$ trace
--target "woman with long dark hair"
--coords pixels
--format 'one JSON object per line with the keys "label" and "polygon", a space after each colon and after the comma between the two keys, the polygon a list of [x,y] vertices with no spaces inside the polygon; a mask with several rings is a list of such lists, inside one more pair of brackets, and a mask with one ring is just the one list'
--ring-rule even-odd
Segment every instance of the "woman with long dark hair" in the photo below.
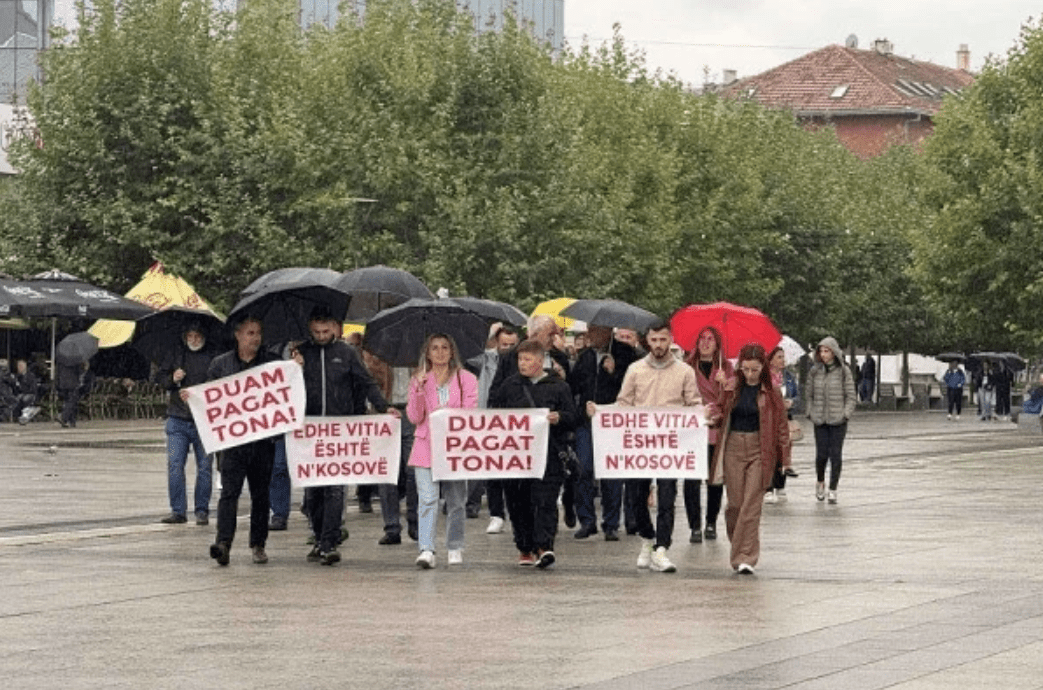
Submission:
{"label": "woman with long dark hair", "polygon": [[440,487],[443,491],[447,507],[447,545],[449,565],[462,564],[463,560],[466,486],[466,481],[449,481],[435,482],[432,478],[431,466],[432,452],[430,437],[429,414],[441,408],[473,408],[477,406],[478,386],[476,377],[462,368],[456,344],[450,336],[443,334],[432,334],[425,340],[417,370],[410,382],[407,406],[407,417],[417,426],[408,465],[414,467],[418,496],[418,544],[420,552],[416,562],[421,569],[435,568],[435,537]]}
{"label": "woman with long dark hair", "polygon": [[789,466],[791,448],[787,416],[781,394],[773,384],[765,349],[757,344],[748,344],[741,349],[738,360],[739,373],[733,386],[725,386],[719,406],[724,426],[710,469],[710,481],[718,483],[723,480],[728,500],[725,516],[727,532],[731,545],[730,561],[732,568],[741,574],[753,574],[760,552],[759,528],[765,491],[770,485],[777,465]]}
{"label": "woman with long dark hair", "polygon": [[[704,404],[710,409],[712,405],[720,403],[724,385],[734,376],[733,366],[722,354],[722,336],[718,330],[708,326],[701,331],[693,349],[685,360],[695,371],[699,392]],[[707,482],[706,518],[705,531],[701,532],[700,480],[685,480],[683,490],[686,513],[690,529],[690,543],[700,543],[704,535],[707,540],[717,539],[716,522],[719,515],[724,488],[720,483]],[[713,457],[720,433],[720,419],[712,419],[708,431],[708,457]]]}

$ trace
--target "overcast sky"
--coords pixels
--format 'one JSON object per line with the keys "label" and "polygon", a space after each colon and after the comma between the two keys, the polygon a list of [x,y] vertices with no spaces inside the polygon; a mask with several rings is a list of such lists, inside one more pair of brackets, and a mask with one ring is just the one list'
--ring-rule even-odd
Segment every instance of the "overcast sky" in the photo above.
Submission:
{"label": "overcast sky", "polygon": [[570,43],[578,44],[586,34],[595,43],[611,36],[613,23],[620,22],[626,41],[644,50],[651,65],[674,71],[685,81],[702,84],[704,67],[709,68],[711,81],[719,81],[723,69],[736,69],[740,78],[754,75],[831,43],[843,45],[848,35],[856,35],[859,47],[869,49],[874,39],[886,38],[894,44],[894,53],[955,68],[957,48],[964,43],[970,47],[972,70],[979,70],[989,53],[1003,57],[1016,42],[1022,26],[1031,17],[1037,19],[1043,11],[1043,2],[1023,0],[877,0],[873,2],[832,0],[565,0],[565,34]]}
{"label": "overcast sky", "polygon": [[[620,22],[627,42],[646,51],[649,64],[676,72],[684,81],[702,84],[705,67],[709,69],[711,81],[720,81],[722,69],[736,69],[739,77],[754,75],[821,47],[842,43],[851,34],[857,36],[860,48],[869,48],[875,38],[889,38],[897,54],[955,67],[958,45],[967,43],[971,52],[972,70],[979,70],[987,54],[1003,55],[1016,43],[1021,27],[1030,17],[1038,18],[1043,11],[1043,2],[1026,0],[876,0],[872,2],[849,0],[565,0],[565,34],[570,43],[579,44],[585,35],[597,44],[611,36],[613,23]],[[57,17],[71,17],[73,0],[57,0]]]}

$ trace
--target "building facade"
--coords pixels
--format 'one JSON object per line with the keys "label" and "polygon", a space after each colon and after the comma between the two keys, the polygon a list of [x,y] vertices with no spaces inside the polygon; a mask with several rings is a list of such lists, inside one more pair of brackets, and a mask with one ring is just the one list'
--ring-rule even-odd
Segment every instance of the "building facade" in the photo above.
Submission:
{"label": "building facade", "polygon": [[53,21],[54,11],[54,0],[0,0],[0,103],[11,104],[25,102],[25,93],[29,82],[41,78],[38,56],[49,44],[48,30]]}
{"label": "building facade", "polygon": [[[556,54],[561,50],[564,40],[564,0],[455,0],[458,7],[471,13],[473,17],[476,31],[501,30],[509,14],[513,13],[517,20],[530,27],[534,36],[546,41]],[[300,0],[300,24],[305,28],[315,23],[321,23],[331,27],[335,24],[339,15],[338,6],[344,4],[335,0]],[[366,9],[366,0],[346,0],[346,6],[363,17]]]}

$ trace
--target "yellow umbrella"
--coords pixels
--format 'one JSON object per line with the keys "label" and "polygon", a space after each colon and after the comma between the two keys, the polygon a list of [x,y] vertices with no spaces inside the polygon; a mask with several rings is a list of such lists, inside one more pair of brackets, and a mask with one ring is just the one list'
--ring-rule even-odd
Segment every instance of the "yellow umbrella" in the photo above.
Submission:
{"label": "yellow umbrella", "polygon": [[[181,306],[210,311],[221,317],[196,292],[188,283],[179,277],[166,274],[161,263],[156,262],[144,275],[141,281],[126,294],[127,298],[146,304],[160,310],[172,306]],[[134,332],[134,321],[98,320],[88,331],[97,337],[101,348],[116,347],[130,340]]]}
{"label": "yellow umbrella", "polygon": [[571,327],[575,320],[567,317],[559,316],[561,311],[576,301],[574,298],[563,297],[543,302],[538,305],[529,316],[534,317],[538,315],[548,315],[553,317],[557,325],[563,329],[567,329]]}
{"label": "yellow umbrella", "polygon": [[342,337],[346,338],[350,335],[354,333],[364,334],[365,330],[365,324],[349,323],[344,323],[342,329]]}

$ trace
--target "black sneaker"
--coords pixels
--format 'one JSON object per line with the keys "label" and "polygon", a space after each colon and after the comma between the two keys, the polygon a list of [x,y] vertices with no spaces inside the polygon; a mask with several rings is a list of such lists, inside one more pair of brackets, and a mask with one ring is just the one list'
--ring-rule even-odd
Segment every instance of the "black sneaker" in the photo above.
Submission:
{"label": "black sneaker", "polygon": [[716,540],[717,534],[715,525],[708,522],[704,530],[704,535],[705,539],[710,540]]}
{"label": "black sneaker", "polygon": [[322,555],[320,548],[316,544],[309,552],[306,557],[307,562],[320,562]]}
{"label": "black sneaker", "polygon": [[373,513],[373,508],[371,502],[359,503],[359,513]]}
{"label": "black sneaker", "polygon": [[196,525],[201,526],[205,526],[209,524],[208,514],[200,512],[196,514]]}
{"label": "black sneaker", "polygon": [[401,536],[396,534],[395,535],[389,534],[385,534],[378,542],[379,545],[396,545],[401,544]]}
{"label": "black sneaker", "polygon": [[210,546],[210,557],[216,560],[220,566],[226,566],[229,564],[230,556],[230,546],[225,542],[218,542]]}
{"label": "black sneaker", "polygon": [[268,558],[266,554],[264,546],[252,546],[252,559],[254,564],[264,564],[268,563]]}
{"label": "black sneaker", "polygon": [[168,524],[182,524],[187,522],[186,516],[181,514],[171,513],[171,514],[161,519],[161,523]]}
{"label": "black sneaker", "polygon": [[541,569],[546,569],[555,563],[555,556],[553,552],[549,550],[544,551],[540,550],[537,555],[537,561],[534,567]]}
{"label": "black sneaker", "polygon": [[564,517],[565,523],[568,528],[573,528],[577,523],[577,517],[574,508],[571,506],[566,506],[564,510]]}
{"label": "black sneaker", "polygon": [[697,529],[691,531],[690,538],[690,543],[694,544],[703,543],[703,536],[701,531]]}
{"label": "black sneaker", "polygon": [[287,530],[288,524],[287,518],[283,516],[272,516],[269,526],[269,531],[283,531]]}
{"label": "black sneaker", "polygon": [[415,526],[409,526],[407,530],[408,537],[413,541],[418,541],[418,528]]}
{"label": "black sneaker", "polygon": [[604,539],[609,542],[614,542],[619,541],[618,531],[614,530],[605,530],[605,534]]}
{"label": "black sneaker", "polygon": [[320,560],[321,565],[327,566],[331,566],[341,561],[340,553],[335,548],[322,554]]}
{"label": "black sneaker", "polygon": [[584,525],[578,530],[574,533],[574,538],[582,540],[587,538],[598,533],[596,526],[590,525]]}

